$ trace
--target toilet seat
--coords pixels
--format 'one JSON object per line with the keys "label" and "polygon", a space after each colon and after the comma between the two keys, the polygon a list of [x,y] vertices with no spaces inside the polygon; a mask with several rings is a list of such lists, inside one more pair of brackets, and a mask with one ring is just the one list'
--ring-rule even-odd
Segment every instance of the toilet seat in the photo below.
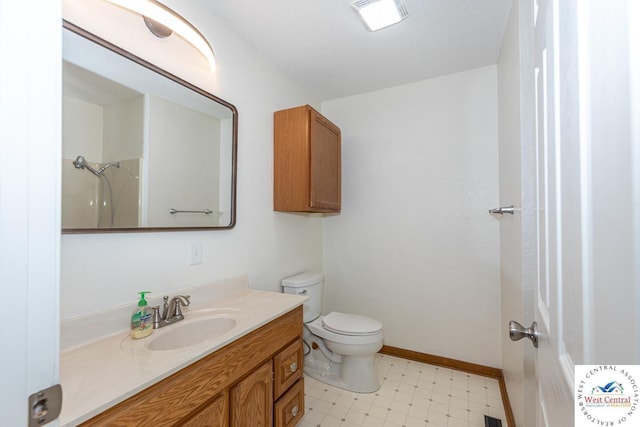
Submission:
{"label": "toilet seat", "polygon": [[366,336],[378,334],[382,331],[382,324],[376,320],[365,316],[336,312],[332,312],[322,318],[322,327],[329,331],[339,334],[353,336]]}
{"label": "toilet seat", "polygon": [[372,333],[364,335],[348,335],[344,333],[339,333],[331,331],[325,327],[323,320],[325,316],[321,316],[313,321],[304,324],[312,334],[329,341],[333,341],[337,343],[359,345],[357,344],[367,345],[377,343],[382,343],[383,337],[383,331],[381,330],[376,333]]}

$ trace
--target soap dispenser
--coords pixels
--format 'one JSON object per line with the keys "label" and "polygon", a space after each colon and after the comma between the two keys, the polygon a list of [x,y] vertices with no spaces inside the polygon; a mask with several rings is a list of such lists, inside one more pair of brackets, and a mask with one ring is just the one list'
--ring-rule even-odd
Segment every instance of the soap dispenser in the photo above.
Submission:
{"label": "soap dispenser", "polygon": [[140,298],[138,302],[137,307],[131,318],[131,327],[130,334],[133,339],[140,339],[149,336],[153,331],[152,310],[147,306],[147,302],[144,295],[150,293],[149,291],[143,291],[139,292]]}

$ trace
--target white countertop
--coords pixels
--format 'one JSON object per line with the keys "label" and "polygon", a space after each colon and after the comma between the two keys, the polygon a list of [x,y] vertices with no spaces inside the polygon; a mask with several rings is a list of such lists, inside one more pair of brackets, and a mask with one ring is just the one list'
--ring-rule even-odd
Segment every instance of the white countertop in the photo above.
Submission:
{"label": "white countertop", "polygon": [[[63,390],[63,404],[60,419],[60,426],[74,426],[87,420],[142,390],[286,313],[303,303],[308,298],[295,295],[253,290],[247,290],[239,294],[213,302],[195,311],[184,310],[185,320],[157,330],[149,337],[139,340],[131,340],[127,331],[111,335],[94,342],[67,350],[61,353],[60,366],[60,380]],[[164,351],[152,351],[145,348],[153,338],[190,319],[190,314],[194,319],[207,309],[227,310],[233,313],[237,323],[233,329],[222,335],[183,349]]]}

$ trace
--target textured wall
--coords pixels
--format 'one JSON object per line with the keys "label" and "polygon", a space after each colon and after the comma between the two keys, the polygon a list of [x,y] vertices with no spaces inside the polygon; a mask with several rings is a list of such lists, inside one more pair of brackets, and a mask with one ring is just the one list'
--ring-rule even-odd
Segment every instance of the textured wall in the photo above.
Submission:
{"label": "textured wall", "polygon": [[496,367],[500,367],[500,309],[498,221],[486,212],[498,203],[497,79],[495,65],[460,73],[323,103],[322,113],[341,127],[343,139],[343,205],[341,214],[324,220],[325,311],[335,310],[368,315],[382,321],[385,332],[385,344]]}

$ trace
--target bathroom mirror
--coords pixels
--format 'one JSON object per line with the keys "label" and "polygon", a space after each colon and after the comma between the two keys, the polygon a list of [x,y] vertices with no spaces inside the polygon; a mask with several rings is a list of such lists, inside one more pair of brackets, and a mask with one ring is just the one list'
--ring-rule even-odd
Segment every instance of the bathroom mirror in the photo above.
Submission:
{"label": "bathroom mirror", "polygon": [[227,229],[235,226],[236,202],[237,111],[234,106],[195,86],[64,20],[63,27],[62,187],[62,233],[89,233],[202,229]]}

